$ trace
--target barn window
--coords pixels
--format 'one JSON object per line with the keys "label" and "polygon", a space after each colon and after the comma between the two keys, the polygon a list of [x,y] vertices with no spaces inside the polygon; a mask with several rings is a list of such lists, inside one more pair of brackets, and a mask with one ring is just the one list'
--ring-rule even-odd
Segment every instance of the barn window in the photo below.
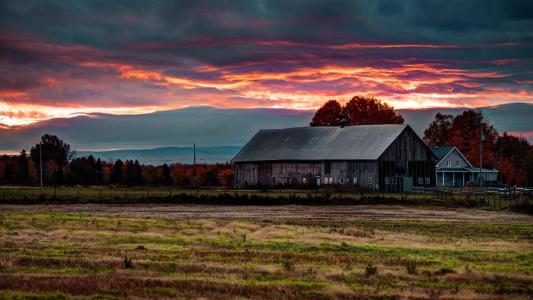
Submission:
{"label": "barn window", "polygon": [[369,177],[368,178],[368,184],[371,185],[372,185],[373,179],[371,176]]}
{"label": "barn window", "polygon": [[388,185],[390,184],[390,177],[385,177],[385,184]]}
{"label": "barn window", "polygon": [[356,185],[358,184],[358,180],[357,176],[354,176],[353,179],[353,184]]}
{"label": "barn window", "polygon": [[430,185],[431,183],[430,177],[425,177],[425,183],[426,185]]}
{"label": "barn window", "polygon": [[331,172],[331,162],[325,162],[325,168],[324,166],[325,170],[325,174],[330,174]]}
{"label": "barn window", "polygon": [[423,177],[418,177],[418,184],[421,185],[423,184]]}

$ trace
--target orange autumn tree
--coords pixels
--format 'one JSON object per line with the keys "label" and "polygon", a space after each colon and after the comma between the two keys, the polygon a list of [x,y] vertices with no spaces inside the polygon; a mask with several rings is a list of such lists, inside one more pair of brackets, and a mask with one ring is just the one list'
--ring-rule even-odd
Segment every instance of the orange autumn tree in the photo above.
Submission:
{"label": "orange autumn tree", "polygon": [[313,118],[309,126],[340,126],[340,117],[342,113],[342,108],[339,102],[335,100],[328,100],[322,107],[318,109]]}
{"label": "orange autumn tree", "polygon": [[387,104],[382,102],[378,99],[359,96],[355,96],[348,102],[346,104],[343,109],[343,114],[348,120],[348,125],[382,124],[404,124],[404,118],[399,114],[395,112],[393,107]]}
{"label": "orange autumn tree", "polygon": [[451,129],[451,133],[449,139],[449,144],[457,147],[469,161],[472,165],[479,166],[480,164],[480,136],[482,132],[485,137],[483,144],[483,166],[490,168],[494,166],[494,144],[498,135],[497,131],[488,122],[480,111],[467,110],[454,118]]}
{"label": "orange autumn tree", "polygon": [[332,100],[325,103],[315,114],[309,126],[329,126],[352,125],[381,124],[403,124],[404,118],[399,114],[395,112],[393,107],[387,104],[382,102],[378,99],[371,97],[355,96],[342,107],[339,102]]}
{"label": "orange autumn tree", "polygon": [[532,182],[529,177],[532,177],[533,173],[533,146],[529,145],[528,141],[524,138],[509,135],[505,132],[496,139],[494,154],[497,166],[504,175],[504,180],[508,185],[528,186]]}

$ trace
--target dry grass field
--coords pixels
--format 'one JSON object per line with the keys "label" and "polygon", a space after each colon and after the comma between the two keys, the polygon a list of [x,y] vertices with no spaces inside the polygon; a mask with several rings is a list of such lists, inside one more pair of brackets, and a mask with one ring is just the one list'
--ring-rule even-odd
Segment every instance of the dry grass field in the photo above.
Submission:
{"label": "dry grass field", "polygon": [[499,298],[529,299],[533,292],[533,217],[519,214],[479,210],[377,205],[340,206],[225,206],[179,205],[118,205],[73,204],[69,205],[0,205],[0,299],[46,299],[181,298],[348,298],[449,298]]}

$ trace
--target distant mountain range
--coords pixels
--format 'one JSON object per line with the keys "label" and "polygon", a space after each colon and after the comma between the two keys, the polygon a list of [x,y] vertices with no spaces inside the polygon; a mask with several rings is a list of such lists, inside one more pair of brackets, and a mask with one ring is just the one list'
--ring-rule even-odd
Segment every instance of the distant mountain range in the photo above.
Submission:
{"label": "distant mountain range", "polygon": [[[192,161],[192,145],[197,144],[199,157],[207,162],[227,162],[259,129],[307,126],[315,112],[286,109],[222,109],[210,107],[190,107],[188,108],[137,115],[122,115],[94,114],[66,119],[53,119],[21,127],[0,127],[0,153],[18,151],[23,148],[28,149],[37,142],[41,135],[47,133],[54,134],[67,141],[80,154],[92,154],[104,159],[128,158],[137,159],[144,163]],[[515,103],[481,108],[490,121],[500,132],[507,131],[523,135],[533,142],[533,104]],[[465,108],[436,108],[416,110],[398,110],[420,136],[438,111],[455,115],[462,112]]]}
{"label": "distant mountain range", "polygon": [[[80,157],[92,155],[105,161],[111,162],[118,159],[127,160],[137,160],[142,164],[160,165],[165,163],[169,164],[176,163],[192,164],[194,160],[194,147],[163,147],[161,148],[148,149],[126,150],[100,151],[77,151],[76,157]],[[216,146],[212,147],[196,147],[196,164],[217,163],[222,163],[229,162],[240,150],[242,146]]]}

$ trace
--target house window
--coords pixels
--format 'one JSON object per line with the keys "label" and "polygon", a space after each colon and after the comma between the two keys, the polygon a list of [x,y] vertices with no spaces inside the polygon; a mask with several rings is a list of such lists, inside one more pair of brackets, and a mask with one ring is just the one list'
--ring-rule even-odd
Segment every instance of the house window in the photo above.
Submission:
{"label": "house window", "polygon": [[388,185],[390,184],[390,177],[385,177],[385,184]]}
{"label": "house window", "polygon": [[373,181],[373,179],[370,175],[370,177],[368,177],[368,185],[372,185]]}
{"label": "house window", "polygon": [[356,185],[358,184],[358,180],[357,176],[354,176],[353,179],[353,184]]}
{"label": "house window", "polygon": [[424,177],[418,177],[418,183],[419,185],[423,185],[423,181],[424,183],[423,178]]}
{"label": "house window", "polygon": [[325,162],[325,171],[324,169],[325,174],[330,174],[331,172],[331,162]]}
{"label": "house window", "polygon": [[448,159],[447,162],[447,167],[451,167],[451,160]]}
{"label": "house window", "polygon": [[426,185],[430,185],[431,184],[430,177],[425,177],[425,183]]}

